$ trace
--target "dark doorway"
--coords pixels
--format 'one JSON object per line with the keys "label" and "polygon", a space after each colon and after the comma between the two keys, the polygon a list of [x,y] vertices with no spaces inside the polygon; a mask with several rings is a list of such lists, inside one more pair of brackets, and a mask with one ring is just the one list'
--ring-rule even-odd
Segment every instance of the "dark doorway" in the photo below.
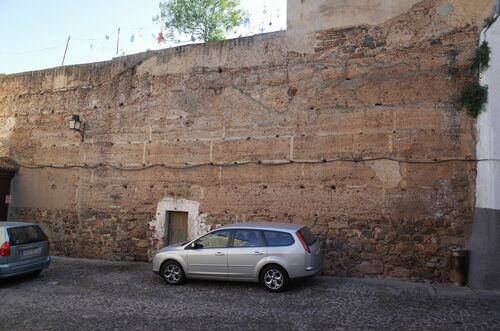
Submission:
{"label": "dark doorway", "polygon": [[167,233],[166,244],[169,245],[184,242],[187,240],[188,236],[187,230],[188,228],[188,213],[186,212],[169,211],[167,214]]}
{"label": "dark doorway", "polygon": [[8,209],[11,198],[10,193],[11,180],[13,177],[18,167],[9,160],[5,158],[0,158],[0,221],[7,221],[8,217]]}
{"label": "dark doorway", "polygon": [[10,184],[12,176],[11,174],[7,173],[7,174],[0,172],[0,221],[7,221],[8,215],[8,203],[10,203]]}

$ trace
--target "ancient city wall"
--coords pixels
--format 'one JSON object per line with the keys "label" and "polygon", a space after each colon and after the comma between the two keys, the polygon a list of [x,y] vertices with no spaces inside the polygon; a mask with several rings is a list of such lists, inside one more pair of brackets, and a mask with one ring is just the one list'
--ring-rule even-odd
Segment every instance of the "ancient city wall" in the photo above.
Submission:
{"label": "ancient city wall", "polygon": [[[123,260],[146,260],[162,243],[162,206],[186,206],[192,212],[190,234],[195,235],[227,222],[257,220],[289,221],[309,225],[320,238],[327,262],[325,273],[339,275],[370,275],[443,281],[448,278],[448,246],[466,244],[474,210],[475,162],[474,124],[454,101],[463,85],[474,78],[468,67],[479,37],[478,24],[493,1],[479,1],[483,6],[459,17],[461,1],[406,1],[409,6],[382,21],[347,27],[328,26],[316,31],[301,29],[202,45],[188,46],[118,58],[113,61],[4,76],[0,76],[0,153],[22,165],[13,181],[10,219],[40,222],[51,236],[55,254]],[[67,127],[71,114],[78,114],[89,123],[84,142]]]}

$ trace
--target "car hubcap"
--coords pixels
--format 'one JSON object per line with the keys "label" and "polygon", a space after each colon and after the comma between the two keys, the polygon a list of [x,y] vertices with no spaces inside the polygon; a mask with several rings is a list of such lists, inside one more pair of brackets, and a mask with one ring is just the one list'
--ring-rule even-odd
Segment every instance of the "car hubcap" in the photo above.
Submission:
{"label": "car hubcap", "polygon": [[271,269],[266,272],[264,277],[264,281],[267,287],[271,289],[276,290],[282,287],[283,283],[283,275],[279,270],[275,269]]}
{"label": "car hubcap", "polygon": [[170,265],[165,266],[163,275],[166,280],[170,283],[176,283],[180,280],[181,276],[181,272],[180,268],[176,265],[170,264]]}

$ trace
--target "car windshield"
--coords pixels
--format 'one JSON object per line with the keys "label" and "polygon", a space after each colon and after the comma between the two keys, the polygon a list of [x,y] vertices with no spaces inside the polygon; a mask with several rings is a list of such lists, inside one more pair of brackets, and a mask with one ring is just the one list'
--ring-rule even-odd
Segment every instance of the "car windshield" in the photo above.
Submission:
{"label": "car windshield", "polygon": [[9,236],[10,240],[10,244],[14,246],[19,245],[27,244],[35,242],[43,241],[47,240],[43,232],[40,227],[36,226],[27,226],[11,228],[7,229]]}

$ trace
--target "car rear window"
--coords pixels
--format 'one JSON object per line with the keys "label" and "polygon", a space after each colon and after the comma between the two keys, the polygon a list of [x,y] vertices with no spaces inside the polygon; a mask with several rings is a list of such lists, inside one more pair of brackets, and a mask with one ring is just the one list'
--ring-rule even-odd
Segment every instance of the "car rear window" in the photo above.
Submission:
{"label": "car rear window", "polygon": [[289,233],[273,231],[264,231],[264,236],[268,247],[269,246],[289,246],[293,244],[295,242],[293,238]]}
{"label": "car rear window", "polygon": [[299,231],[307,246],[310,246],[316,243],[317,240],[315,236],[308,227],[305,227],[300,230]]}
{"label": "car rear window", "polygon": [[42,230],[37,226],[22,226],[24,227],[9,228],[7,231],[9,235],[10,243],[13,246],[18,245],[22,245],[47,240]]}

